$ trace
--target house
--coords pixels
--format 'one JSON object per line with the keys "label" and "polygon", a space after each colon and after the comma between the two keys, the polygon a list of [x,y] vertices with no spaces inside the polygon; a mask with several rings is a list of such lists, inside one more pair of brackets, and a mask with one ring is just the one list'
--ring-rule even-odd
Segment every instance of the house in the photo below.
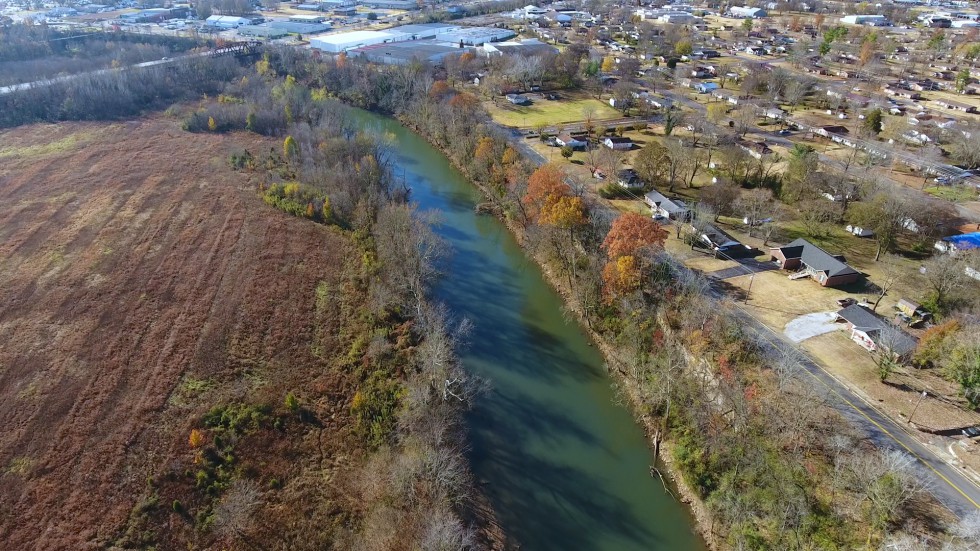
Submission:
{"label": "house", "polygon": [[764,156],[772,154],[773,151],[763,142],[753,142],[742,140],[737,140],[736,143],[740,148],[746,151],[749,155],[758,160],[761,160]]}
{"label": "house", "polygon": [[569,132],[564,132],[555,137],[555,142],[558,146],[563,147],[567,146],[573,149],[585,149],[588,143],[587,140],[587,136],[583,134],[576,134],[574,135]]}
{"label": "house", "polygon": [[845,322],[851,338],[870,352],[879,351],[890,353],[896,359],[905,359],[915,350],[917,343],[916,339],[878,316],[870,310],[859,304],[853,304],[837,312],[837,320]]}
{"label": "house", "polygon": [[745,48],[745,52],[751,54],[758,56],[763,56],[767,54],[767,50],[760,46],[749,46]]}
{"label": "house", "polygon": [[709,93],[719,88],[718,84],[710,82],[706,82],[704,83],[699,83],[694,86],[694,89],[699,93]]}
{"label": "house", "polygon": [[687,220],[690,215],[690,210],[684,203],[679,200],[672,200],[667,198],[657,191],[652,191],[645,194],[644,201],[652,210],[652,218],[660,220],[670,219],[673,220]]}
{"label": "house", "polygon": [[883,87],[883,92],[890,96],[901,97],[907,99],[916,100],[921,99],[921,95],[917,92],[897,86],[892,85]]}
{"label": "house", "polygon": [[738,105],[741,101],[738,95],[732,92],[725,90],[717,89],[712,92],[712,96],[717,99],[725,101],[733,105]]}
{"label": "house", "polygon": [[673,101],[667,98],[661,96],[649,94],[644,99],[652,106],[659,109],[670,109],[673,105]]}
{"label": "house", "polygon": [[943,238],[935,243],[935,248],[941,252],[954,255],[960,251],[980,249],[980,232],[973,232],[964,234],[951,236]]}
{"label": "house", "polygon": [[977,107],[978,106],[951,100],[945,100],[939,99],[935,101],[935,105],[949,109],[953,109],[967,113],[977,113]]}
{"label": "house", "polygon": [[772,260],[776,262],[783,270],[797,270],[789,277],[796,279],[809,276],[823,286],[830,287],[852,283],[859,280],[862,275],[846,263],[841,255],[832,255],[819,247],[801,238],[783,246],[770,248]]}
{"label": "house", "polygon": [[641,189],[644,187],[644,183],[633,169],[624,169],[617,172],[617,184],[627,189]]}
{"label": "house", "polygon": [[633,148],[633,143],[631,139],[627,137],[605,137],[602,142],[608,148],[619,151],[627,151]]}
{"label": "house", "polygon": [[518,105],[525,105],[530,103],[530,101],[527,97],[520,94],[506,94],[506,99],[513,104]]}
{"label": "house", "polygon": [[741,243],[725,232],[712,225],[707,225],[703,230],[700,236],[701,240],[713,249],[718,257],[737,258],[742,257],[749,253],[754,249]]}
{"label": "house", "polygon": [[782,120],[786,117],[787,113],[780,108],[776,107],[769,108],[763,109],[762,113],[765,118],[775,120]]}

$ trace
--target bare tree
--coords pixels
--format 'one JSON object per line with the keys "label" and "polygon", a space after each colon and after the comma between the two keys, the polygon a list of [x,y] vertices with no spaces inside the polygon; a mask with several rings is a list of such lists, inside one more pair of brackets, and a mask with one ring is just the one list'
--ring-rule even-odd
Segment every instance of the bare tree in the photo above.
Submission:
{"label": "bare tree", "polygon": [[251,480],[239,479],[233,482],[215,509],[214,518],[214,529],[223,535],[241,538],[245,539],[247,530],[255,524],[252,518],[255,511],[262,502],[262,495],[257,484]]}
{"label": "bare tree", "polygon": [[901,281],[905,274],[905,270],[901,264],[900,260],[897,256],[890,254],[885,254],[877,266],[880,271],[880,276],[875,278],[874,287],[875,291],[878,295],[872,307],[872,311],[876,311],[879,304],[883,298],[894,285]]}
{"label": "bare tree", "polygon": [[961,253],[956,255],[946,254],[937,254],[924,264],[924,275],[934,294],[934,300],[937,306],[944,307],[953,295],[967,283],[965,271],[966,267],[964,260],[967,255]]}
{"label": "bare tree", "polygon": [[895,450],[884,450],[873,452],[861,452],[842,458],[844,479],[848,487],[854,491],[865,505],[863,513],[868,524],[868,542],[877,534],[884,534],[891,525],[902,517],[904,507],[914,500],[926,490],[924,479],[915,472],[914,460],[911,456]]}
{"label": "bare tree", "polygon": [[774,198],[771,190],[763,188],[756,188],[742,194],[742,195],[737,201],[736,208],[739,213],[745,218],[745,222],[748,226],[748,231],[749,237],[753,237],[754,230],[759,225],[762,220],[767,218],[774,204]]}

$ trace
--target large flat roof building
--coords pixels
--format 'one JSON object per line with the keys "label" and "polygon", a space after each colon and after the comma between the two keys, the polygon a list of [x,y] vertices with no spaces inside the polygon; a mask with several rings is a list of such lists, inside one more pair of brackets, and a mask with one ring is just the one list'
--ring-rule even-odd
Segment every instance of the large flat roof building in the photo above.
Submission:
{"label": "large flat roof building", "polygon": [[763,18],[767,17],[767,12],[760,8],[744,6],[736,6],[729,9],[729,13],[732,17],[741,18]]}
{"label": "large flat roof building", "polygon": [[399,36],[386,31],[353,31],[350,32],[328,35],[311,39],[310,43],[312,47],[331,53],[339,53],[356,48],[400,40]]}
{"label": "large flat roof building", "polygon": [[841,18],[841,23],[850,25],[888,26],[888,21],[886,17],[882,15],[849,15]]}
{"label": "large flat roof building", "polygon": [[397,65],[404,65],[416,61],[428,62],[433,64],[441,62],[446,56],[463,53],[472,50],[468,48],[461,48],[432,40],[414,40],[377,44],[354,49],[348,53],[353,56],[361,56],[370,62]]}
{"label": "large flat roof building", "polygon": [[432,40],[446,46],[457,47],[461,44],[475,46],[516,36],[513,32],[506,29],[483,27],[468,27],[438,23],[431,24],[418,24],[395,27],[381,31],[355,31],[324,36],[311,40],[312,47],[331,53],[337,53],[354,49],[381,44],[411,41]]}

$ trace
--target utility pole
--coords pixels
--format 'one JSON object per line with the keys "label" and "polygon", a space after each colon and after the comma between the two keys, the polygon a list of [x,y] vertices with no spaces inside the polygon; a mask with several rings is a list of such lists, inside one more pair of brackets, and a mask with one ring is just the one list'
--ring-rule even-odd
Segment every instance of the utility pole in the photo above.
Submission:
{"label": "utility pole", "polygon": [[909,417],[908,421],[908,425],[912,423],[912,419],[917,409],[921,403],[922,400],[927,396],[927,392],[923,391],[920,396],[912,412]]}

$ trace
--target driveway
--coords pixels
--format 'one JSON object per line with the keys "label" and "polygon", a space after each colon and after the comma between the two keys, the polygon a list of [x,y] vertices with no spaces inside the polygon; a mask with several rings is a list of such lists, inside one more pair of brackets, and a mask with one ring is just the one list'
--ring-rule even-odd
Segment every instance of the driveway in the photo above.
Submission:
{"label": "driveway", "polygon": [[792,320],[784,327],[784,335],[790,340],[795,343],[799,343],[807,339],[833,331],[838,330],[841,326],[835,323],[836,313],[832,311],[828,312],[820,312],[803,315]]}

